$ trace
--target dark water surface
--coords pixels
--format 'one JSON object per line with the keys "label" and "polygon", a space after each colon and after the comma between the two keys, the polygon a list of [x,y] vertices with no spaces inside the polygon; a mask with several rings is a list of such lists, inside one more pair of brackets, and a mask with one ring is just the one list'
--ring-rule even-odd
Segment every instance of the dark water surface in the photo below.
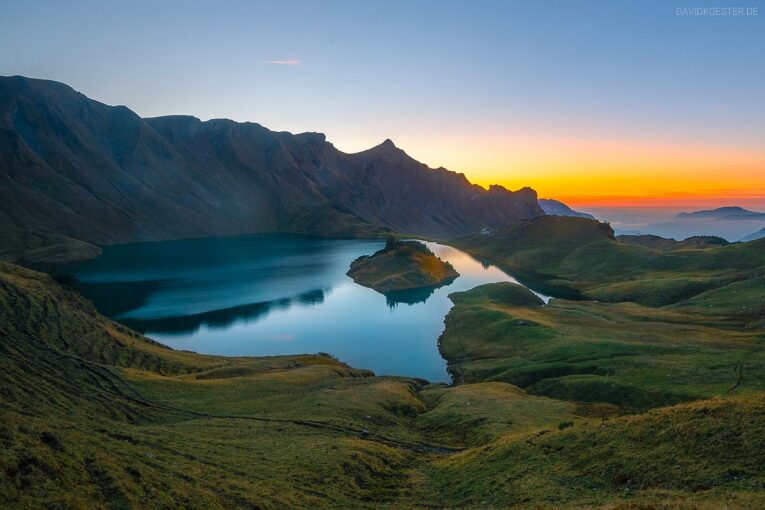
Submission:
{"label": "dark water surface", "polygon": [[435,254],[453,265],[461,276],[449,285],[433,290],[403,293],[388,297],[356,284],[345,274],[351,262],[361,255],[371,255],[385,244],[376,240],[332,240],[293,235],[254,235],[247,236],[144,243],[107,247],[99,258],[65,268],[79,278],[82,292],[93,301],[102,312],[173,348],[222,355],[267,355],[328,352],[355,367],[371,369],[378,374],[415,376],[434,381],[449,381],[445,362],[438,353],[437,338],[443,330],[443,320],[452,304],[446,295],[490,282],[516,281],[496,267],[483,264],[461,251],[434,243],[426,243]]}

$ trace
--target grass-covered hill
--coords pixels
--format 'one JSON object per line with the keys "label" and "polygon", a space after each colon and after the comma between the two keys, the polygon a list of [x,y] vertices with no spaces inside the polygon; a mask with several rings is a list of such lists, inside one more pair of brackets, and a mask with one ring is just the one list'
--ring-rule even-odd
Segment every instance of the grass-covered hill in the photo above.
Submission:
{"label": "grass-covered hill", "polygon": [[692,236],[680,241],[649,234],[643,235],[623,235],[617,236],[617,240],[624,243],[637,245],[661,251],[668,251],[682,249],[700,249],[724,246],[730,244],[727,240],[716,236]]}
{"label": "grass-covered hill", "polygon": [[[451,296],[456,306],[448,313],[440,347],[456,382],[469,385],[491,381],[509,383],[531,394],[573,404],[576,414],[604,419],[598,429],[576,426],[519,438],[507,436],[488,445],[434,464],[443,494],[486,505],[534,502],[542,491],[548,503],[564,506],[574,500],[579,504],[597,506],[602,502],[599,495],[620,486],[625,494],[640,494],[638,507],[756,508],[761,506],[763,443],[755,432],[765,411],[765,243],[730,244],[712,239],[668,240],[615,238],[607,225],[583,219],[546,217],[494,232],[457,241],[461,247],[499,264],[558,296],[545,306],[533,293],[510,283],[489,284]],[[678,482],[692,491],[681,504],[671,496],[660,502],[645,502],[645,489],[658,493],[676,491]],[[713,500],[720,485],[737,485],[741,489],[727,502]],[[505,463],[501,475],[496,469],[497,463]]]}
{"label": "grass-covered hill", "polygon": [[708,400],[664,408],[646,413],[581,424],[577,422],[518,436],[507,435],[496,441],[447,458],[436,459],[426,470],[435,488],[432,503],[433,507],[480,508],[522,508],[721,509],[753,509],[765,506],[765,473],[761,468],[765,462],[765,450],[760,428],[765,418],[765,399],[760,395]]}
{"label": "grass-covered hill", "polygon": [[[8,264],[0,266],[0,508],[509,508],[601,507],[606,508],[684,508],[757,507],[765,504],[765,444],[759,432],[765,427],[765,400],[749,380],[748,357],[741,366],[742,381],[736,388],[702,384],[694,397],[717,397],[632,415],[617,404],[587,402],[564,395],[559,398],[491,376],[453,387],[405,378],[379,377],[320,355],[243,358],[205,356],[169,349],[99,315],[90,303],[46,275]],[[520,317],[520,313],[547,313],[536,297],[517,286],[483,287],[457,298],[456,310],[495,308],[502,313],[519,313],[509,327],[536,330],[538,318]],[[526,355],[550,339],[522,337]],[[564,358],[578,350],[573,343],[567,352],[560,337],[551,348]],[[577,356],[581,364],[594,353],[586,350]],[[656,357],[658,366],[681,359]],[[728,338],[715,348],[727,350]]]}
{"label": "grass-covered hill", "polygon": [[650,306],[662,306],[680,302],[709,291],[736,283],[759,278],[765,270],[765,240],[711,247],[716,243],[687,244],[679,249],[667,250],[619,240],[607,224],[582,218],[547,216],[495,231],[487,235],[476,235],[454,241],[456,245],[478,256],[489,259],[537,287],[559,297],[592,299],[608,302],[630,301]]}
{"label": "grass-covered hill", "polygon": [[639,410],[727,394],[765,390],[765,243],[702,243],[702,247],[673,249],[652,242],[653,247],[616,240],[607,225],[586,219],[545,217],[499,232],[460,240],[461,246],[512,269],[517,268],[531,281],[562,296],[543,307],[534,295],[516,286],[509,297],[510,284],[493,284],[451,296],[456,305],[446,318],[447,328],[441,340],[441,350],[450,363],[450,369],[458,381],[502,381],[517,385],[532,393],[569,401],[610,403],[624,409]]}
{"label": "grass-covered hill", "polygon": [[[735,318],[702,303],[687,302],[680,306],[657,308],[627,302],[608,303],[554,299],[544,307],[531,292],[508,282],[482,286],[467,292],[452,295],[455,306],[447,316],[445,332],[440,341],[441,350],[455,379],[460,382],[501,381],[518,386],[531,393],[574,402],[597,402],[610,404],[626,410],[640,410],[704,398],[765,390],[765,330],[747,326],[762,317]],[[765,297],[765,287],[759,287],[759,300]],[[510,288],[519,295],[508,296]]]}
{"label": "grass-covered hill", "polygon": [[420,383],[407,379],[377,378],[326,357],[222,358],[169,350],[97,314],[89,303],[44,275],[3,263],[0,267],[0,445],[0,507],[119,508],[257,508],[312,507],[330,504],[363,505],[365,501],[391,501],[409,484],[406,469],[413,460],[421,436],[406,426],[423,404],[413,395]]}
{"label": "grass-covered hill", "polygon": [[450,263],[444,261],[437,257],[422,243],[418,241],[402,241],[390,237],[384,248],[370,256],[363,256],[353,261],[347,273],[356,283],[372,288],[381,293],[387,293],[407,290],[438,287],[450,282],[457,278],[459,274]]}

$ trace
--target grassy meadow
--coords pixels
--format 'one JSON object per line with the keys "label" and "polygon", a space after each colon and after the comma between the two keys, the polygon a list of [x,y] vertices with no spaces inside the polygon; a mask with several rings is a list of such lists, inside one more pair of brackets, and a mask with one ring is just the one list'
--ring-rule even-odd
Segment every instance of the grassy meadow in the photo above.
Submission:
{"label": "grassy meadow", "polygon": [[401,377],[379,377],[322,355],[245,358],[210,356],[172,350],[104,317],[65,283],[13,264],[0,264],[0,506],[12,508],[625,508],[756,508],[765,506],[765,355],[762,348],[765,337],[765,244],[694,243],[692,248],[652,248],[617,240],[608,226],[581,219],[546,217],[499,232],[457,240],[457,245],[559,295],[546,305],[527,289],[510,283],[490,284],[455,295],[439,345],[454,377],[454,386]]}

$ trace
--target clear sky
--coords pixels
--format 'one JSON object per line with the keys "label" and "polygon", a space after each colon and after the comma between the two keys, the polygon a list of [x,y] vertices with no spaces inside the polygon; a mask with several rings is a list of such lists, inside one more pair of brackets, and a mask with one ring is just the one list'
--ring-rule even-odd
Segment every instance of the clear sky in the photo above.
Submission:
{"label": "clear sky", "polygon": [[[424,163],[460,171],[479,184],[499,183],[512,188],[530,185],[542,195],[564,199],[575,205],[711,205],[735,203],[765,207],[765,2],[756,0],[512,1],[226,1],[80,1],[0,0],[0,73],[61,80],[93,98],[109,104],[124,104],[141,115],[192,114],[204,119],[226,117],[295,132],[322,131],[341,151],[359,151],[389,139]],[[682,7],[743,7],[744,15],[681,14]]]}

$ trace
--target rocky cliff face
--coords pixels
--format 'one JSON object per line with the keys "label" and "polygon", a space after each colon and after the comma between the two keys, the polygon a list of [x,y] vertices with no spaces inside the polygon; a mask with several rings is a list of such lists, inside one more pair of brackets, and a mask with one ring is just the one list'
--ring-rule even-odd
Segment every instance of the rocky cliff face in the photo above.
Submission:
{"label": "rocky cliff face", "polygon": [[[323,134],[273,132],[255,123],[238,123],[228,120],[201,121],[193,117],[177,116],[143,119],[124,106],[110,106],[94,101],[61,83],[17,77],[0,77],[0,232],[34,232],[60,235],[97,244],[253,232],[303,231],[320,234],[328,228],[333,236],[347,231],[355,235],[388,229],[411,234],[446,238],[519,221],[544,214],[536,202],[536,193],[528,187],[514,193],[498,186],[485,190],[468,182],[464,175],[441,169],[431,169],[406,155],[390,141],[362,153],[345,154],[326,141]],[[343,226],[334,225],[336,218],[342,218]]]}

